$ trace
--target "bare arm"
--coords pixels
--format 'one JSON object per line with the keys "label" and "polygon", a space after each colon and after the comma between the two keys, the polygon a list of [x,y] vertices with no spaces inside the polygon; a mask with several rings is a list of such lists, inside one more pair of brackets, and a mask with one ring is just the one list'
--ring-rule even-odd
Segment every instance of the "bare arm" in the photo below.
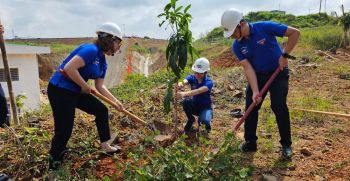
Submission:
{"label": "bare arm", "polygon": [[[292,27],[288,27],[288,28],[285,33],[285,36],[288,37],[288,41],[286,46],[284,50],[284,52],[289,54],[293,50],[297,43],[299,38],[300,34],[299,30]],[[282,56],[279,59],[279,63],[281,71],[288,65],[288,60]]]}
{"label": "bare arm", "polygon": [[288,28],[285,33],[285,36],[288,37],[288,41],[286,46],[284,50],[285,53],[291,53],[292,51],[296,45],[300,36],[300,31],[297,29],[292,27],[288,27]]}
{"label": "bare arm", "polygon": [[204,86],[200,87],[200,88],[189,91],[181,92],[180,93],[182,97],[186,97],[195,96],[203,93],[209,91],[209,90],[207,86]]}
{"label": "bare arm", "polygon": [[118,99],[113,96],[104,84],[104,79],[100,78],[99,79],[95,79],[95,87],[97,90],[99,92],[106,97],[111,100],[117,103],[117,104],[121,104],[121,103]]}
{"label": "bare arm", "polygon": [[90,93],[90,88],[89,86],[81,76],[79,72],[78,73],[78,69],[86,65],[83,59],[79,56],[75,55],[64,67],[64,70],[68,75],[72,81],[73,81],[81,87],[83,93]]}
{"label": "bare arm", "polygon": [[258,100],[255,99],[259,93],[258,82],[257,84],[257,79],[255,71],[248,60],[246,59],[244,59],[244,60],[240,62],[244,69],[245,74],[249,84],[251,88],[253,93],[253,97],[252,98],[255,105],[261,101],[261,97],[258,97]]}

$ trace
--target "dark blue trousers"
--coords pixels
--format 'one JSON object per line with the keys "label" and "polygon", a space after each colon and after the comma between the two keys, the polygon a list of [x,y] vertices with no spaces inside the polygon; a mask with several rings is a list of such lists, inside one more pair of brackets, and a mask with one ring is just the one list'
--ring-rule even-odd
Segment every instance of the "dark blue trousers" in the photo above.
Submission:
{"label": "dark blue trousers", "polygon": [[185,112],[188,119],[188,120],[184,129],[185,129],[186,132],[190,131],[194,122],[195,122],[195,118],[194,115],[199,116],[198,119],[199,124],[205,124],[206,128],[206,130],[210,131],[211,129],[211,120],[213,116],[211,105],[201,105],[194,103],[192,99],[185,99],[182,104],[183,104],[183,108]]}
{"label": "dark blue trousers", "polygon": [[[288,86],[289,78],[289,69],[284,69],[276,78],[270,86],[268,90],[270,93],[271,104],[271,108],[275,115],[280,135],[280,142],[282,146],[289,146],[292,144],[291,135],[291,131],[289,111],[287,105]],[[258,122],[258,112],[261,107],[263,101],[260,104],[255,107],[247,118],[244,125],[245,133],[244,137],[247,142],[256,142],[258,138],[256,135],[257,126]],[[259,90],[261,90],[270,77],[271,77],[272,73],[256,73]],[[252,102],[252,92],[251,88],[248,83],[246,91],[246,110]],[[266,96],[267,92],[263,96],[263,100]]]}

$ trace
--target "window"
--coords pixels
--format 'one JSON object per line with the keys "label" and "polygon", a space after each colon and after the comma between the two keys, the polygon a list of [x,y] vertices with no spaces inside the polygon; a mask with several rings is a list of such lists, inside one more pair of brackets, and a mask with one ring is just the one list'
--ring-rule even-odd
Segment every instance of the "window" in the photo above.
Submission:
{"label": "window", "polygon": [[[19,73],[18,68],[10,68],[10,72],[12,81],[19,81]],[[4,68],[0,68],[0,82],[6,82],[5,76],[5,72]]]}

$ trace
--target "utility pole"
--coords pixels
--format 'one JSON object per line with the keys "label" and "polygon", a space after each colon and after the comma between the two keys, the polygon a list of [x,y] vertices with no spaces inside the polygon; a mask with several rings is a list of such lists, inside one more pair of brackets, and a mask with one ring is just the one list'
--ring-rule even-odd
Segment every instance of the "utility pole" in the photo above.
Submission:
{"label": "utility pole", "polygon": [[321,12],[322,0],[320,0],[319,13],[320,15]]}
{"label": "utility pole", "polygon": [[326,4],[326,0],[324,0],[324,5],[325,13],[327,14]]}
{"label": "utility pole", "polygon": [[[10,98],[11,105],[13,118],[16,125],[20,125],[20,123],[17,114],[17,106],[14,95],[12,85],[12,81],[9,67],[6,52],[4,40],[3,33],[0,33],[0,45],[2,56],[4,67],[5,74],[5,78],[7,81],[7,85]],[[1,22],[0,20],[0,24],[1,26]]]}

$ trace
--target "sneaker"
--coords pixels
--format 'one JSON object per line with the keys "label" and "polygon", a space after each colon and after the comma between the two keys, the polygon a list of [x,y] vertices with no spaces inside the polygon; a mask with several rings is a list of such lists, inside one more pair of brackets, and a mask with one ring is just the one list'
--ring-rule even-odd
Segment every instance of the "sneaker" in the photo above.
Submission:
{"label": "sneaker", "polygon": [[246,142],[240,145],[240,147],[241,151],[244,152],[253,152],[257,151],[257,144],[254,142],[255,143],[251,142]]}
{"label": "sneaker", "polygon": [[282,157],[286,159],[291,159],[293,153],[292,150],[291,146],[283,146],[282,149]]}
{"label": "sneaker", "polygon": [[116,145],[115,146],[111,146],[108,142],[104,142],[102,143],[101,144],[101,150],[107,153],[115,153],[121,150],[121,147]]}

